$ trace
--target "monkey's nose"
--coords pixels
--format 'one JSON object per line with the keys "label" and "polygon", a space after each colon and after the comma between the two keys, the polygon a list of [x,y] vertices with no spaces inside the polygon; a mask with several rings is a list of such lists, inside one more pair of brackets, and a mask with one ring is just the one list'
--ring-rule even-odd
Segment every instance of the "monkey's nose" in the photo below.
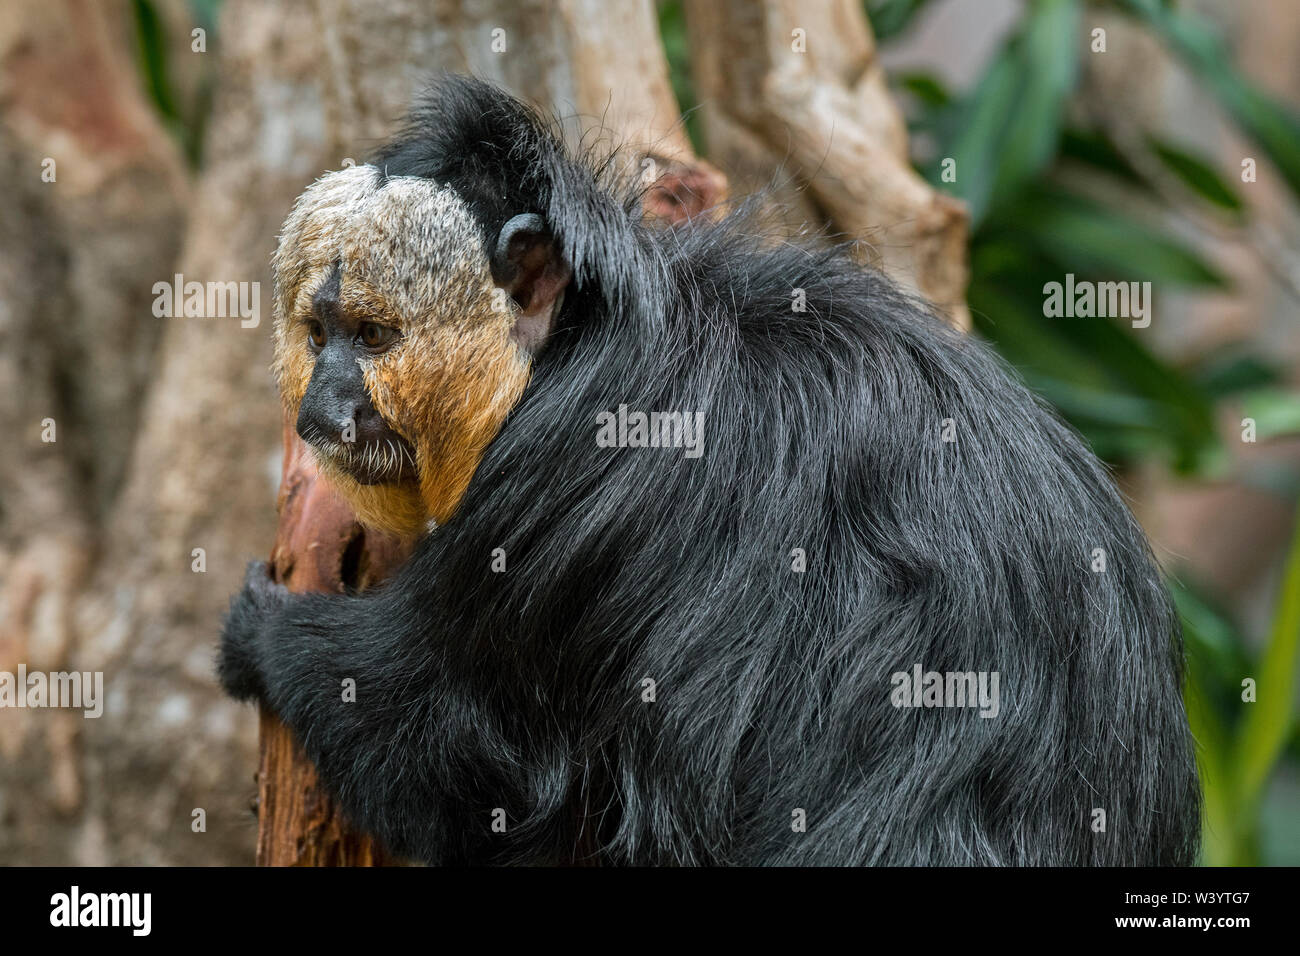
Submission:
{"label": "monkey's nose", "polygon": [[363,444],[378,437],[383,429],[382,419],[369,407],[358,405],[346,405],[323,408],[317,403],[303,403],[296,424],[296,432],[308,443],[331,442],[345,444]]}
{"label": "monkey's nose", "polygon": [[381,440],[388,433],[388,425],[369,402],[353,406],[351,417],[351,422],[355,431],[355,440],[362,444]]}

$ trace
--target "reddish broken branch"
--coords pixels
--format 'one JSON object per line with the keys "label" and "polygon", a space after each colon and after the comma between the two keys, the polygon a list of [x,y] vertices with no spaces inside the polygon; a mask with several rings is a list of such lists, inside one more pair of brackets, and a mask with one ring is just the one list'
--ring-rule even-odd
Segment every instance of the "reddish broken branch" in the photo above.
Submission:
{"label": "reddish broken branch", "polygon": [[[270,562],[274,576],[292,591],[342,592],[346,588],[366,589],[393,572],[409,554],[410,543],[363,529],[344,501],[318,476],[310,451],[298,438],[291,422],[284,422],[284,454],[277,535]],[[315,770],[287,728],[265,708],[260,715],[259,820],[257,864],[264,866],[373,866],[392,862],[373,839],[351,827],[331,797],[319,786]]]}

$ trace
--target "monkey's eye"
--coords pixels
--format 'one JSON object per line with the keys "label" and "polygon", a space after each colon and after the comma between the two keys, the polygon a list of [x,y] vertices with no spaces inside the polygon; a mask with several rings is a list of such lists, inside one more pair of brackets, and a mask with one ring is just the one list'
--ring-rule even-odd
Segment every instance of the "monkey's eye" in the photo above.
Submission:
{"label": "monkey's eye", "polygon": [[311,345],[318,349],[324,348],[327,338],[325,330],[322,324],[319,321],[313,320],[308,323],[308,335]]}
{"label": "monkey's eye", "polygon": [[359,338],[362,345],[370,349],[379,349],[386,348],[394,342],[398,334],[396,330],[373,322],[362,322],[359,329]]}

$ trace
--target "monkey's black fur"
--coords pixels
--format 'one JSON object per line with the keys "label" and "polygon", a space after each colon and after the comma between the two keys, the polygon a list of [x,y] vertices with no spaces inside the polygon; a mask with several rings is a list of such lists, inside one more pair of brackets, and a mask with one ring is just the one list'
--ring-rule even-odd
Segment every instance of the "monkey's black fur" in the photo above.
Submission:
{"label": "monkey's black fur", "polygon": [[[438,83],[407,133],[375,160],[391,176],[423,175],[457,188],[481,221],[486,249],[511,215],[541,213],[574,267],[573,287],[523,398],[486,454],[454,519],[426,538],[387,589],[361,596],[288,596],[255,565],[226,622],[220,672],[232,695],[263,698],[292,728],[349,815],[396,852],[434,863],[571,861],[584,818],[602,862],[649,864],[1191,864],[1198,845],[1199,791],[1180,690],[1182,651],[1177,622],[1142,533],[1093,454],[978,343],[957,334],[842,251],[760,243],[734,221],[655,231],[641,223],[634,198],[605,189],[526,109],[490,85],[452,77]],[[690,460],[678,449],[597,447],[597,414],[623,404],[638,411],[704,411],[703,456]],[[890,675],[923,670],[1000,672],[1000,715],[987,720],[972,709],[895,709]],[[341,702],[342,679],[357,680],[357,702]],[[805,289],[807,312],[792,311],[792,290]],[[493,808],[505,810],[506,832],[492,832]],[[806,572],[792,571],[792,550],[806,552]],[[505,551],[506,572],[491,571],[495,548]],[[806,833],[791,827],[796,809],[806,811]],[[655,681],[655,701],[643,701],[643,678]],[[1105,550],[1105,572],[1091,569],[1096,548]],[[957,441],[940,440],[946,418]]]}

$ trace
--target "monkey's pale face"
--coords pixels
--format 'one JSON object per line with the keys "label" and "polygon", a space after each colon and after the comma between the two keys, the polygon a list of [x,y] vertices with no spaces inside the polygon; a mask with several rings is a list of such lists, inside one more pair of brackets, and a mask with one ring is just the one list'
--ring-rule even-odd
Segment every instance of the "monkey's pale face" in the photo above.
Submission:
{"label": "monkey's pale face", "polygon": [[[382,180],[374,166],[357,166],[324,176],[305,191],[286,220],[275,257],[275,367],[286,412],[302,424],[304,399],[314,414],[325,400],[327,422],[340,418],[340,429],[311,426],[302,432],[313,444],[322,472],[345,494],[364,523],[405,534],[419,533],[431,519],[442,523],[453,513],[483,453],[527,384],[531,356],[511,338],[517,315],[508,296],[494,283],[481,235],[469,210],[453,191],[425,179],[405,177]],[[354,431],[371,435],[350,447],[342,421],[353,406],[345,379],[353,380],[357,399]],[[364,423],[366,399],[380,420]]]}

